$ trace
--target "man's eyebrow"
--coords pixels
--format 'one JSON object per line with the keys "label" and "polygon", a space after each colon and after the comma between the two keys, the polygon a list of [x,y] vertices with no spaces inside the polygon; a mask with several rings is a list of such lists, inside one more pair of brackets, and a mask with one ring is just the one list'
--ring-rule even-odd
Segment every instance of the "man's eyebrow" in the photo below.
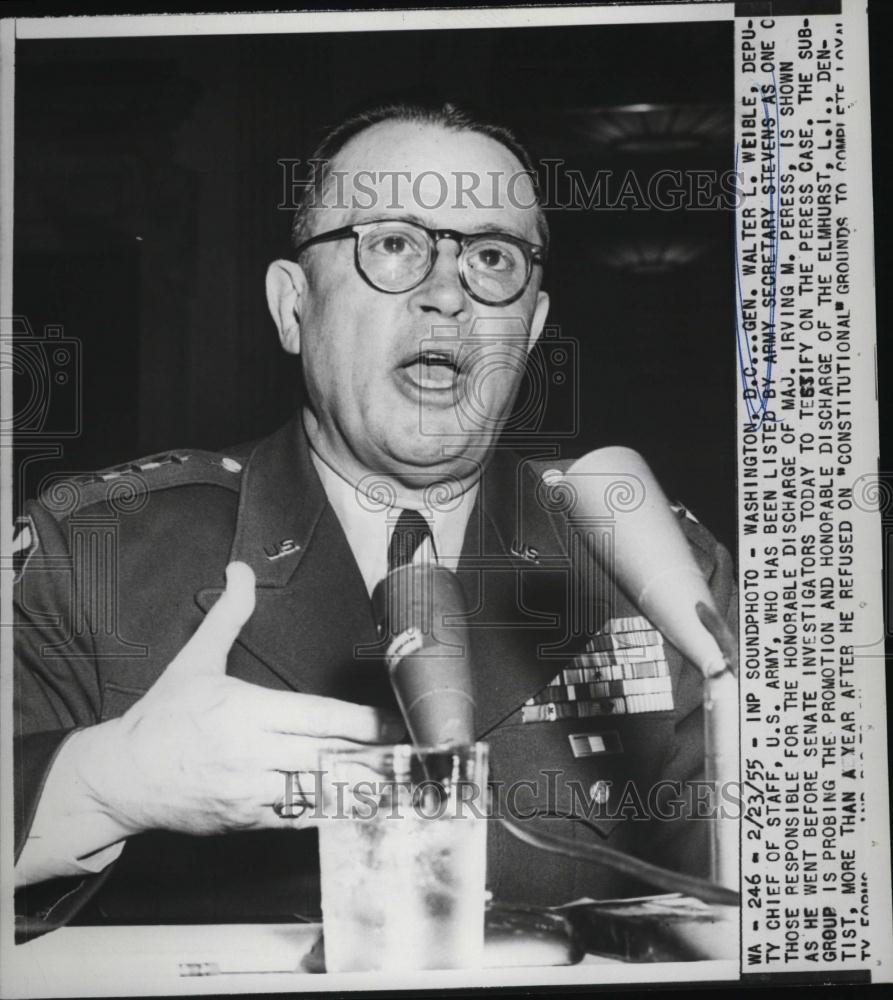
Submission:
{"label": "man's eyebrow", "polygon": [[495,225],[483,223],[472,227],[467,231],[471,234],[482,233],[498,233],[513,236],[526,242],[534,242],[520,232],[513,225]]}
{"label": "man's eyebrow", "polygon": [[[464,225],[459,231],[471,235],[489,233],[509,235],[523,241],[538,244],[538,239],[531,239],[523,234],[513,225],[505,225],[483,222],[469,227]],[[410,221],[428,229],[435,230],[451,229],[455,227],[432,224],[433,220],[411,211],[402,210],[391,216],[382,216],[378,221]],[[353,225],[362,222],[362,217],[348,220],[348,225]]]}

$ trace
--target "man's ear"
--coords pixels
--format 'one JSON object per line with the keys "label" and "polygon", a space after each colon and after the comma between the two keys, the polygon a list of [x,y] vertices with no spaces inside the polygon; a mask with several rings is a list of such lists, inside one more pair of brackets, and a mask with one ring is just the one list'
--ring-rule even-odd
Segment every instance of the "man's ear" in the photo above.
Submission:
{"label": "man's ear", "polygon": [[540,337],[547,317],[550,303],[549,297],[547,293],[540,290],[537,294],[537,300],[530,326],[530,333],[527,349],[528,355]]}
{"label": "man's ear", "polygon": [[269,265],[266,275],[266,291],[268,306],[279,333],[280,341],[284,350],[295,355],[300,352],[300,314],[307,287],[307,280],[303,269],[295,262],[280,258]]}

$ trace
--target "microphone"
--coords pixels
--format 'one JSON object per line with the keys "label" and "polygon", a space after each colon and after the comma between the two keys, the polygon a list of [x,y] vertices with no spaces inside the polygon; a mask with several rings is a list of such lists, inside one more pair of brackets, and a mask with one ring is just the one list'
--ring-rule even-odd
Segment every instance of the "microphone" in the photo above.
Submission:
{"label": "microphone", "polygon": [[[416,747],[438,747],[453,744],[467,744],[475,742],[475,702],[471,656],[466,626],[460,620],[467,608],[461,584],[455,573],[427,560],[405,564],[389,571],[373,596],[391,637],[385,656],[392,687],[412,741]],[[670,892],[689,893],[709,902],[737,904],[737,893],[694,876],[671,872],[600,844],[588,844],[535,830],[503,815],[496,818],[510,834],[539,849],[611,868]],[[685,557],[691,562],[691,556],[683,539]],[[679,534],[678,525],[670,518],[672,529]],[[705,585],[706,598],[713,604]]]}
{"label": "microphone", "polygon": [[[592,518],[612,526],[614,559],[608,569],[627,596],[684,656],[699,667],[706,678],[724,672],[736,655],[734,645],[723,637],[722,646],[697,611],[700,603],[721,623],[710,591],[664,493],[646,462],[635,450],[621,447],[608,447],[591,452],[574,462],[561,479],[572,495],[571,520],[580,523]],[[547,473],[547,483],[554,484],[560,473]]]}
{"label": "microphone", "polygon": [[458,577],[451,570],[427,560],[405,564],[389,571],[384,583],[387,608],[385,619],[392,637],[385,655],[392,687],[412,741],[416,746],[438,746],[473,743],[475,739],[475,703],[467,627],[454,619],[466,614],[465,597]]}
{"label": "microphone", "polygon": [[[698,667],[704,676],[705,774],[717,790],[738,780],[738,701],[736,641],[717,610],[710,591],[664,493],[644,459],[631,448],[611,447],[593,451],[574,462],[563,476],[560,472],[546,473],[543,478],[548,485],[567,488],[571,502],[569,517],[578,524],[594,519],[612,526],[614,563],[606,567],[621,588],[649,621],[690,661]],[[738,884],[738,837],[736,820],[716,815],[711,830],[711,867],[713,880],[730,887]]]}

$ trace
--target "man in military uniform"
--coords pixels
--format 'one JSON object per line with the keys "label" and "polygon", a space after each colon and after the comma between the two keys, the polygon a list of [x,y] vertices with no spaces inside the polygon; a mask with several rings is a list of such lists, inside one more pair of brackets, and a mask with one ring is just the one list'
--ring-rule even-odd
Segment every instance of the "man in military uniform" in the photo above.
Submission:
{"label": "man in military uniform", "polygon": [[[396,741],[405,735],[380,659],[380,636],[371,598],[404,539],[459,574],[468,602],[468,636],[475,673],[478,737],[489,741],[494,774],[522,821],[704,875],[705,824],[686,820],[671,792],[699,775],[703,762],[700,676],[588,559],[572,558],[572,530],[549,485],[552,463],[501,448],[498,441],[549,306],[541,281],[549,237],[523,152],[510,134],[455,111],[398,107],[353,119],[330,136],[319,155],[333,168],[297,217],[295,259],[274,262],[267,276],[267,297],[284,349],[302,356],[308,403],[290,424],[255,445],[218,453],[174,452],[68,482],[28,507],[26,560],[17,585],[16,761],[17,907],[21,934],[34,934],[68,921],[173,922],[318,917],[318,863],[311,805],[320,747]],[[487,879],[496,899],[548,903],[641,889],[607,870],[537,852],[492,824]],[[706,530],[680,510],[681,522],[721,611],[733,613],[731,561]],[[442,196],[442,179],[487,178],[489,198]],[[298,787],[303,805],[292,810],[285,791]],[[326,203],[335,174],[346,187]],[[569,609],[583,605],[585,621],[571,623]],[[394,177],[410,178],[395,200]]]}

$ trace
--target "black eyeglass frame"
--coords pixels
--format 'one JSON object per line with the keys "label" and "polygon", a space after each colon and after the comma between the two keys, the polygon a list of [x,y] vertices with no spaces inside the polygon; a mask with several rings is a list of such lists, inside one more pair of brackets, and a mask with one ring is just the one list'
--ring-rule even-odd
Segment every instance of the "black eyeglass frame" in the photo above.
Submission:
{"label": "black eyeglass frame", "polygon": [[[314,236],[300,243],[293,252],[296,259],[309,246],[354,236],[354,262],[357,271],[366,283],[376,290],[385,294],[403,294],[419,286],[427,279],[434,267],[438,253],[438,242],[443,239],[453,240],[459,245],[458,267],[460,282],[467,293],[476,301],[489,306],[502,306],[510,304],[522,296],[528,286],[534,265],[545,266],[546,248],[513,235],[498,231],[490,231],[468,234],[450,229],[431,229],[414,220],[398,218],[382,218],[340,227]],[[419,279],[406,288],[397,290],[382,288],[375,284],[362,267],[359,256],[360,237],[369,229],[380,224],[396,222],[411,226],[424,232],[428,237],[431,250],[428,266]],[[503,300],[493,301],[482,298],[472,290],[466,277],[463,254],[466,246],[476,240],[502,239],[518,247],[522,252],[527,268],[525,277],[517,293]]]}

